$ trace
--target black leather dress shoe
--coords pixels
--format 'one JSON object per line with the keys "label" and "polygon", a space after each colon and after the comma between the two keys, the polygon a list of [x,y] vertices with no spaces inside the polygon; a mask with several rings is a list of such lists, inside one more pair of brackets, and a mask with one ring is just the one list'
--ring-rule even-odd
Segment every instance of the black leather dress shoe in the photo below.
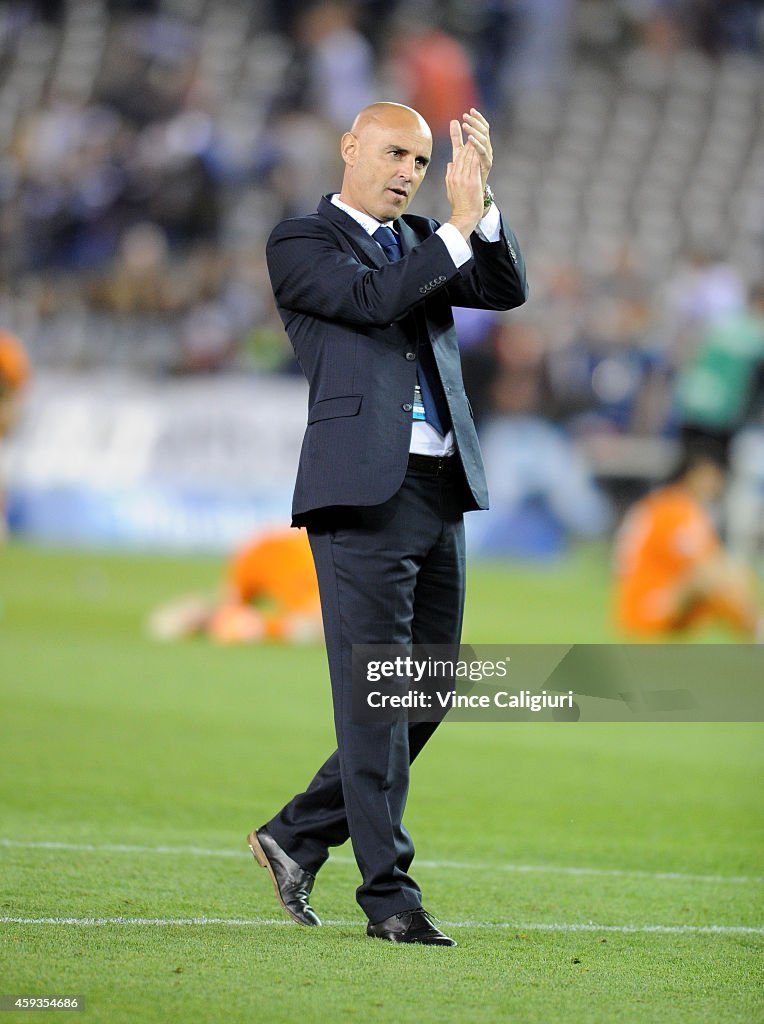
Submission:
{"label": "black leather dress shoe", "polygon": [[320,920],[308,902],[309,896],[315,881],[315,876],[304,870],[280,848],[265,826],[249,834],[247,842],[255,858],[260,865],[268,870],[280,903],[285,910],[297,923],[314,926],[322,925]]}
{"label": "black leather dress shoe", "polygon": [[398,943],[409,943],[448,946],[457,946],[456,942],[438,929],[429,913],[422,908],[404,911],[375,924],[370,923],[367,927],[367,936]]}

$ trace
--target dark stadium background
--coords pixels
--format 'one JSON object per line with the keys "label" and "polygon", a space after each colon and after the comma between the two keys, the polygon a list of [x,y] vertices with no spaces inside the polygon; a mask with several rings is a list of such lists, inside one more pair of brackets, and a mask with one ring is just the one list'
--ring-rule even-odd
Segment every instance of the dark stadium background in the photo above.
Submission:
{"label": "dark stadium background", "polygon": [[[11,524],[19,533],[51,539],[227,549],[254,524],[284,520],[304,412],[304,389],[272,302],[263,255],[267,233],[282,217],[314,210],[319,195],[340,182],[337,137],[367,99],[383,96],[415,104],[433,124],[436,160],[414,209],[446,216],[442,177],[449,115],[478,102],[492,121],[495,148],[494,189],[526,252],[532,296],[523,309],[507,314],[461,312],[458,317],[468,391],[482,428],[491,427],[488,461],[496,508],[492,520],[473,518],[475,550],[544,558],[561,554],[568,536],[607,537],[625,504],[668,471],[682,417],[675,399],[677,382],[709,322],[746,307],[746,290],[764,274],[764,155],[761,3],[568,0],[420,3],[73,2],[37,3],[0,3],[0,323],[26,344],[35,370],[25,418],[7,457]],[[734,501],[722,519],[738,552],[752,559],[759,550],[763,461],[760,406],[751,407],[735,457]]]}

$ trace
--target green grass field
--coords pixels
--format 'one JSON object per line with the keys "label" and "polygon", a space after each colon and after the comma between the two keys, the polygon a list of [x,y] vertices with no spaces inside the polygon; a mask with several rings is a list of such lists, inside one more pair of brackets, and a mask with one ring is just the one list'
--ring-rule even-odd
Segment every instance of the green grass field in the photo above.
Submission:
{"label": "green grass field", "polygon": [[[266,876],[246,849],[244,837],[305,783],[333,746],[327,674],[322,649],[218,649],[196,641],[170,646],[151,644],[140,629],[147,608],[175,594],[213,586],[218,569],[212,561],[49,551],[14,545],[0,552],[0,695],[2,699],[1,994],[86,996],[84,1020],[103,1022],[485,1021],[553,1022],[762,1022],[764,727],[756,724],[446,724],[413,769],[407,823],[418,845],[414,868],[426,902],[460,943],[456,949],[397,947],[368,940],[354,894],[359,877],[347,845],[330,860],[317,880],[313,903],[328,926],[306,930],[283,920]],[[466,642],[607,642],[607,560],[603,549],[580,550],[562,566],[542,570],[496,565],[472,568],[465,633]],[[40,1014],[18,1013],[9,1020],[40,1020]]]}

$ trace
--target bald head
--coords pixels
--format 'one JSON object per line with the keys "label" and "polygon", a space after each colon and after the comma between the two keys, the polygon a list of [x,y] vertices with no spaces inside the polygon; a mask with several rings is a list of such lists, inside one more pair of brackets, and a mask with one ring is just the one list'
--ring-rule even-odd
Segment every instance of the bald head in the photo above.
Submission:
{"label": "bald head", "polygon": [[390,102],[378,102],[365,107],[356,117],[350,130],[342,136],[341,152],[345,165],[341,201],[381,221],[393,220],[404,213],[422,181],[431,157],[432,136],[428,125],[418,112],[404,105]]}
{"label": "bald head", "polygon": [[424,135],[431,138],[429,126],[422,116],[412,108],[395,102],[376,102],[365,107],[357,115],[350,130],[354,135],[360,135],[369,128],[381,127],[394,129],[401,128],[420,132]]}

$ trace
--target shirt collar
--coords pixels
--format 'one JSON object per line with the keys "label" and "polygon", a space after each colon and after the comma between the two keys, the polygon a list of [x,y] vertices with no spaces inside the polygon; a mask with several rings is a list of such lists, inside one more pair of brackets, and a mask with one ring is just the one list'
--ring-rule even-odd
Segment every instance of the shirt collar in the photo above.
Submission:
{"label": "shirt collar", "polygon": [[336,193],[331,196],[331,203],[352,217],[371,237],[380,226],[386,226],[392,228],[393,222],[392,220],[381,222],[377,220],[369,215],[355,209],[340,200],[339,195]]}

